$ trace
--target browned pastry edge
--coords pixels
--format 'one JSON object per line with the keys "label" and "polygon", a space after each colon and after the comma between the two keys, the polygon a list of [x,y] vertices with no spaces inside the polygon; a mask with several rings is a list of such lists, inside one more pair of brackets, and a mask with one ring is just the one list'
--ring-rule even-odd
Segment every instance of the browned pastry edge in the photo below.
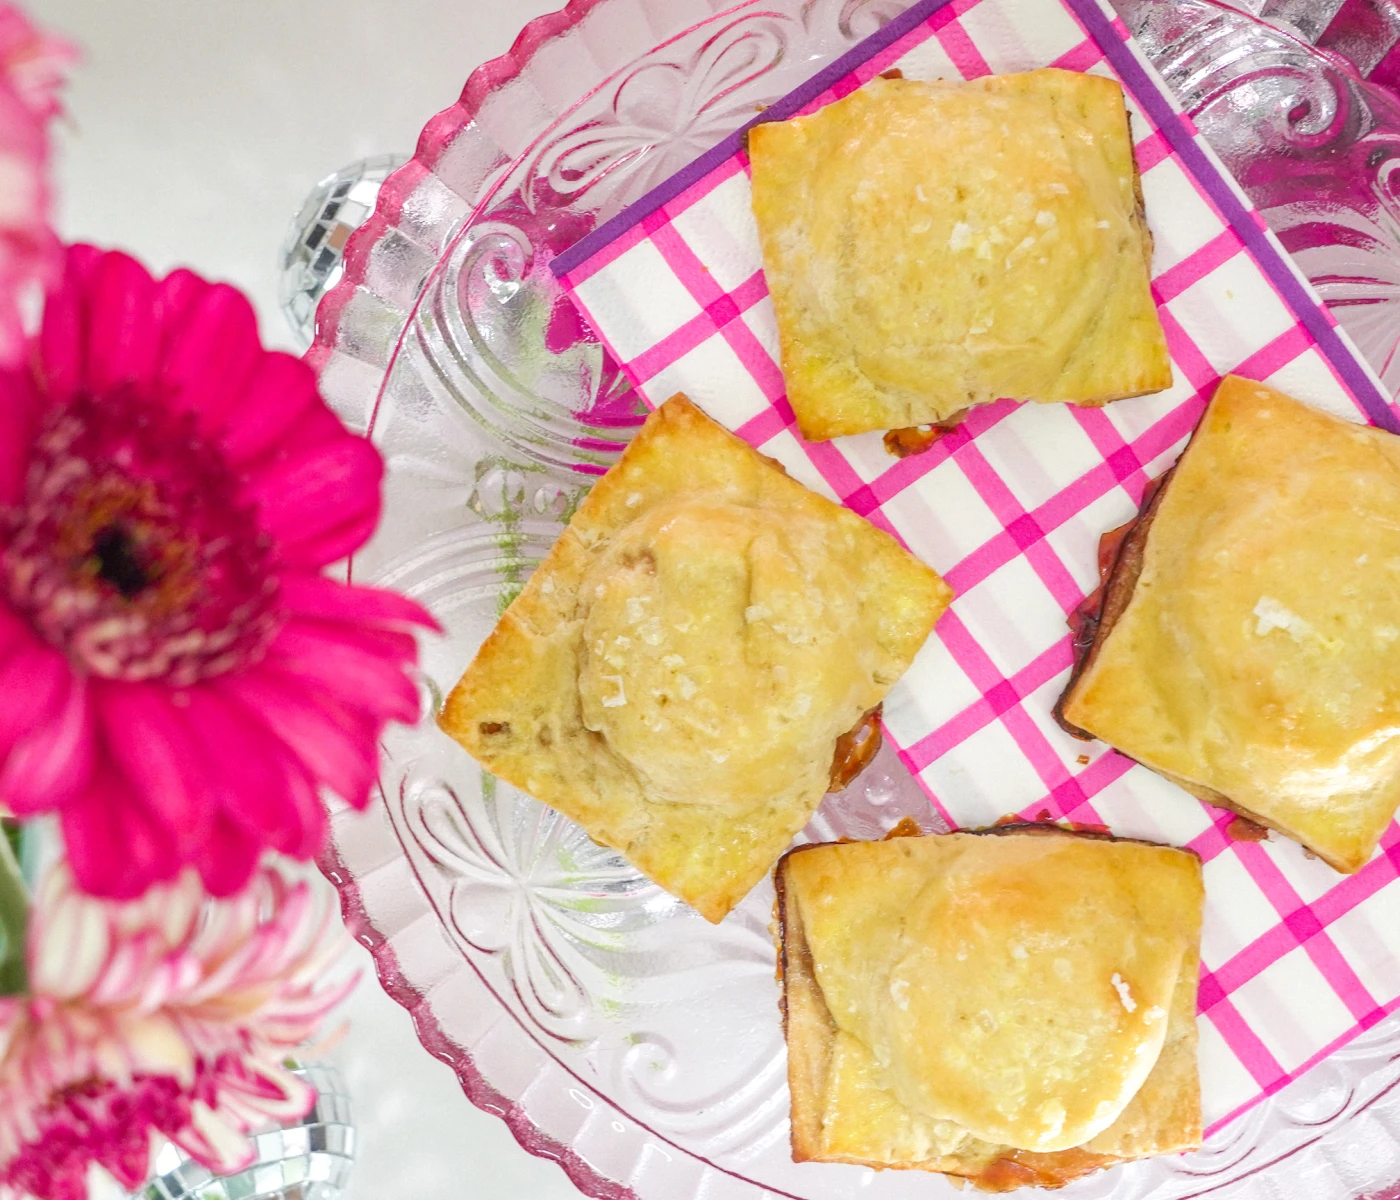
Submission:
{"label": "browned pastry edge", "polygon": [[[791,856],[832,843],[809,843],[788,850],[774,867],[774,926],[778,947],[777,979],[780,985],[779,1006],[785,1043],[788,1048],[791,1107],[791,1145],[793,1161],[839,1161],[881,1169],[926,1170],[967,1179],[979,1192],[1004,1193],[1026,1186],[1054,1189],[1127,1159],[1077,1148],[1050,1153],[1015,1150],[979,1167],[963,1167],[947,1160],[903,1163],[882,1163],[842,1156],[820,1156],[818,1149],[821,1126],[821,1109],[804,1101],[822,1095],[829,1068],[830,1046],[838,1030],[825,1005],[799,915],[795,909],[789,914],[786,898],[786,865]],[[1021,834],[1076,837],[1159,845],[1142,839],[1121,838],[1095,827],[1077,828],[1054,823],[1011,818],[990,827],[957,832],[994,836]],[[827,1036],[816,1044],[808,1037],[795,1046],[788,1034],[794,1005],[802,1005],[801,1020],[826,1026]],[[904,818],[883,839],[923,834],[912,818]],[[805,1075],[807,1087],[791,1086]]]}
{"label": "browned pastry edge", "polygon": [[1133,163],[1133,184],[1135,200],[1135,207],[1132,220],[1142,236],[1142,242],[1144,261],[1150,276],[1154,246],[1154,237],[1146,219],[1145,202],[1140,169],[1136,156],[1136,147],[1131,124],[1131,114],[1125,111],[1125,118],[1128,129],[1128,142]]}
{"label": "browned pastry edge", "polygon": [[[971,830],[958,830],[957,832],[979,835],[996,836],[1008,834],[1028,834],[1036,836],[1071,836],[1085,839],[1134,844],[1158,848],[1165,844],[1148,839],[1127,837],[1114,834],[1105,826],[1043,820],[1027,821],[1013,816],[988,827]],[[1198,858],[1200,854],[1188,847],[1170,847]]]}
{"label": "browned pastry edge", "polygon": [[1101,535],[1099,555],[1100,584],[1069,617],[1069,624],[1074,636],[1074,664],[1070,678],[1052,711],[1055,721],[1071,736],[1084,741],[1096,740],[1093,734],[1069,722],[1063,709],[1083,675],[1093,663],[1102,645],[1129,605],[1144,563],[1147,539],[1162,498],[1175,471],[1174,467],[1148,485],[1138,516],[1128,523]]}

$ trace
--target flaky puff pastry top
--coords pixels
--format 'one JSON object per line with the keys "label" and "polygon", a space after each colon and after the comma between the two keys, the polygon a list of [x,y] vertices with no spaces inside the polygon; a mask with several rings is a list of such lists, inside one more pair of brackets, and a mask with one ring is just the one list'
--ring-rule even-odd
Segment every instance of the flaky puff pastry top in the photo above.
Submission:
{"label": "flaky puff pastry top", "polygon": [[766,872],[826,793],[837,739],[881,700],[912,659],[952,595],[936,574],[870,523],[807,489],[679,396],[653,413],[615,467],[594,487],[541,567],[506,613],[449,699],[439,722],[491,771],[579,821],[595,840],[617,848],[650,877],[716,921]]}
{"label": "flaky puff pastry top", "polygon": [[756,126],[749,132],[753,195],[767,281],[776,308],[786,389],[804,436],[813,439],[945,420],[969,406],[1001,398],[1095,404],[1166,388],[1172,382],[1168,354],[1149,288],[1150,251],[1121,87],[1114,80],[1053,69],[953,83],[880,78],[809,116]]}
{"label": "flaky puff pastry top", "polygon": [[1161,499],[1148,534],[1141,574],[1128,604],[1064,704],[1067,720],[1187,786],[1207,789],[1313,849],[1339,870],[1354,871],[1366,861],[1400,801],[1400,437],[1319,412],[1263,384],[1231,376],[1223,380]]}
{"label": "flaky puff pastry top", "polygon": [[952,835],[830,845],[794,852],[786,861],[787,904],[797,903],[816,976],[838,1033],[836,1068],[862,1063],[863,1088],[844,1088],[844,1110],[827,1114],[828,1125],[858,1122],[862,1090],[877,1104],[883,1094],[931,1122],[945,1152],[969,1138],[1042,1153],[1082,1146],[1114,1124],[1152,1071],[1163,1046],[1172,1000],[1184,963],[1194,966],[1204,901],[1200,862],[1188,852],[1138,843],[1069,837]]}

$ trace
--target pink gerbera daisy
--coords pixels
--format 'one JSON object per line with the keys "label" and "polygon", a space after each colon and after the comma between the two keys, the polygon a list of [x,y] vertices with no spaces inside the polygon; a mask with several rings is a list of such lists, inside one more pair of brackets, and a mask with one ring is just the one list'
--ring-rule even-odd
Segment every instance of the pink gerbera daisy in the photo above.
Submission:
{"label": "pink gerbera daisy", "polygon": [[0,807],[20,816],[58,809],[73,871],[87,891],[125,899],[192,863],[214,895],[231,894],[248,879],[264,847],[306,858],[322,845],[326,821],[317,790],[323,785],[354,806],[365,805],[377,772],[377,740],[387,720],[413,721],[418,713],[413,625],[433,625],[421,606],[392,593],[333,582],[321,570],[361,546],[378,522],[382,460],[369,442],[348,432],[322,402],[311,369],[293,357],[261,348],[251,307],[238,291],[179,270],[158,282],[128,256],[77,245],[68,251],[62,285],[48,299],[32,368],[0,373]]}
{"label": "pink gerbera daisy", "polygon": [[130,1189],[148,1177],[153,1133],[164,1135],[218,1174],[241,1170],[255,1158],[247,1130],[301,1118],[314,1103],[314,1091],[282,1063],[316,1033],[321,1021],[355,981],[325,982],[343,947],[334,908],[272,866],[260,868],[248,888],[231,900],[209,901],[192,871],[130,903],[102,901],[76,891],[65,866],[50,872],[31,912],[27,948],[29,995],[0,998],[0,1200],[31,1194],[45,1200],[84,1200],[89,1163],[99,1163]]}

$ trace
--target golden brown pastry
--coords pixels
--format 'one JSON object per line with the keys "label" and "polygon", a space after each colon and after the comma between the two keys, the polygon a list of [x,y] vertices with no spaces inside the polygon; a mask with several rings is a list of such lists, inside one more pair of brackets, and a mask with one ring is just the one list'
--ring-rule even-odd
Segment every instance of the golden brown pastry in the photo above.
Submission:
{"label": "golden brown pastry", "polygon": [[787,393],[804,437],[815,439],[944,421],[968,407],[1003,398],[1095,405],[1163,389],[1172,383],[1168,354],[1148,282],[1151,250],[1121,87],[1111,79],[1054,69],[953,83],[880,78],[809,116],[755,126],[749,133],[753,195],[768,285],[775,305]]}
{"label": "golden brown pastry", "polygon": [[1114,1162],[1196,1148],[1201,1137],[1195,1010],[1203,889],[1199,858],[1186,851],[1039,826],[1009,826],[973,833],[799,847],[783,857],[776,872],[785,1033],[788,1045],[793,1159],[927,1170],[969,1178],[982,1190],[1005,1191],[1022,1185],[1057,1186]]}
{"label": "golden brown pastry", "polygon": [[1062,719],[1172,779],[1193,793],[1300,841],[1340,871],[1353,872],[1367,861],[1400,802],[1400,437],[1321,413],[1265,385],[1233,376],[1223,380],[1186,451],[1118,555],[1098,633],[1060,705]]}
{"label": "golden brown pastry", "polygon": [[950,588],[884,531],[810,491],[678,395],[653,412],[618,462],[589,494],[546,559],[500,620],[446,703],[438,723],[489,770],[579,822],[596,841],[617,849],[652,879],[716,922],[762,877],[815,809],[851,750],[842,740],[905,671],[951,598]]}

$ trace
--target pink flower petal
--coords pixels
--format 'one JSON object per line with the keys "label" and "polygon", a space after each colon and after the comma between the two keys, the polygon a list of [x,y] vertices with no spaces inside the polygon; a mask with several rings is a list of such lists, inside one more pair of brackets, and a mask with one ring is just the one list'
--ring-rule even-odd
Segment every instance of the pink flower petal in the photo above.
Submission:
{"label": "pink flower petal", "polygon": [[111,953],[112,929],[99,907],[70,892],[42,905],[49,896],[41,896],[32,915],[27,945],[30,986],[42,994],[67,999],[80,996],[96,982]]}
{"label": "pink flower petal", "polygon": [[253,1143],[201,1101],[196,1101],[193,1106],[189,1125],[178,1131],[171,1131],[171,1138],[192,1157],[216,1173],[229,1174],[245,1169],[257,1158]]}
{"label": "pink flower petal", "polygon": [[70,674],[66,695],[44,715],[32,731],[12,746],[0,770],[0,806],[19,816],[27,816],[64,805],[87,783],[94,762],[94,729],[89,709],[86,683],[83,677]]}
{"label": "pink flower petal", "polygon": [[258,338],[256,318],[249,301],[237,290],[225,284],[214,284],[207,289],[182,323],[179,338],[169,345],[159,373],[159,383],[169,389],[173,403],[196,413],[204,435],[215,438],[257,371],[264,354]]}
{"label": "pink flower petal", "polygon": [[280,900],[273,923],[267,929],[268,934],[257,957],[247,964],[248,978],[274,979],[285,975],[297,960],[303,960],[314,946],[317,923],[307,919],[318,906],[309,886],[304,882],[286,890]]}
{"label": "pink flower petal", "polygon": [[[134,1190],[141,1187],[151,1173],[151,1145],[148,1131],[133,1128],[124,1132],[110,1152],[102,1157],[102,1164],[125,1189]],[[88,1195],[87,1182],[84,1178],[80,1197]]]}
{"label": "pink flower petal", "polygon": [[100,977],[88,991],[87,999],[96,1006],[130,1005],[140,995],[152,973],[157,969],[164,955],[164,941],[153,931],[148,930],[136,935],[121,939],[114,945]]}
{"label": "pink flower petal", "polygon": [[400,655],[391,656],[382,652],[367,632],[306,622],[288,621],[268,649],[267,663],[343,702],[372,712],[377,716],[409,724],[418,721],[419,703],[417,687],[404,673],[401,663],[414,655],[416,647],[410,635],[384,632],[384,636],[406,639],[408,647],[397,647]]}
{"label": "pink flower petal", "polygon": [[324,846],[328,827],[327,813],[315,785],[297,760],[290,753],[283,752],[282,761],[287,801],[296,812],[296,821],[291,827],[300,831],[300,841],[274,844],[274,848],[294,858],[305,859],[318,855]]}
{"label": "pink flower petal", "polygon": [[57,94],[66,80],[66,69],[78,59],[78,52],[72,44],[36,28],[19,7],[6,3],[0,9],[0,71],[35,118],[45,122],[62,111]]}
{"label": "pink flower petal", "polygon": [[47,203],[34,193],[47,191],[45,178],[49,159],[47,123],[28,109],[24,98],[5,75],[4,64],[0,62],[0,148],[6,159],[6,202],[3,219],[13,234],[34,234],[47,216]]}
{"label": "pink flower petal", "polygon": [[403,667],[415,664],[417,660],[418,643],[416,637],[410,632],[395,629],[345,625],[339,623],[305,622],[310,625],[329,633],[344,636],[365,652],[391,661]]}
{"label": "pink flower petal", "polygon": [[245,1063],[246,1070],[237,1078],[224,1078],[220,1080],[220,1089],[235,1093],[245,1100],[251,1102],[256,1115],[280,1124],[300,1119],[309,1112],[315,1101],[315,1089],[304,1080],[285,1069],[270,1063],[261,1063],[250,1060]]}
{"label": "pink flower petal", "polygon": [[38,417],[38,398],[30,371],[22,369],[0,372],[0,508],[16,505],[23,496],[29,460]]}
{"label": "pink flower petal", "polygon": [[231,819],[227,812],[221,812],[216,816],[211,834],[199,845],[193,860],[209,893],[215,897],[227,897],[243,889],[256,867],[260,855],[261,843]]}
{"label": "pink flower petal", "polygon": [[93,702],[107,752],[130,786],[143,800],[145,808],[168,826],[180,845],[197,845],[207,834],[217,810],[197,742],[168,690],[153,684],[117,683],[99,679],[92,684]]}
{"label": "pink flower petal", "polygon": [[291,566],[312,569],[328,566],[346,559],[366,543],[373,534],[379,523],[379,509],[361,513],[329,527],[317,529],[314,533],[309,530],[290,544],[284,542],[281,548],[284,560]]}
{"label": "pink flower petal", "polygon": [[284,436],[308,412],[322,407],[315,374],[304,362],[287,354],[268,353],[250,381],[238,408],[231,412],[222,435],[222,446],[231,463],[241,467],[271,450],[285,445]]}
{"label": "pink flower petal", "polygon": [[443,628],[427,609],[407,597],[395,592],[362,586],[349,586],[324,576],[297,572],[284,575],[281,582],[280,601],[284,611],[304,617],[351,623],[369,622],[406,626],[423,626],[440,633]]}
{"label": "pink flower petal", "polygon": [[98,765],[85,789],[62,809],[61,823],[67,859],[79,884],[87,893],[123,900],[139,896],[151,882],[173,877],[180,865],[171,833],[147,816],[143,804],[122,776],[109,766]]}
{"label": "pink flower petal", "polygon": [[47,297],[39,340],[39,358],[42,387],[49,397],[58,402],[81,389],[86,369],[87,302],[86,289],[100,262],[101,252],[89,245],[78,244],[69,247],[66,257],[62,284]]}
{"label": "pink flower petal", "polygon": [[188,992],[198,981],[202,971],[201,965],[190,953],[183,953],[166,957],[140,981],[140,986],[132,1001],[134,1005],[148,1011],[168,1006],[177,998]]}
{"label": "pink flower petal", "polygon": [[156,285],[149,273],[134,259],[120,252],[109,252],[100,258],[88,295],[88,322],[86,380],[89,391],[101,396],[125,384],[144,389],[149,387],[160,347],[160,330],[153,311]]}
{"label": "pink flower petal", "polygon": [[260,666],[241,675],[218,680],[214,686],[258,716],[315,778],[355,807],[364,807],[378,774],[377,729],[363,717],[351,713],[325,699],[308,697],[294,682]]}
{"label": "pink flower petal", "polygon": [[278,541],[286,561],[295,566],[319,567],[338,560],[363,544],[378,522],[383,461],[375,448],[364,439],[347,435],[336,443],[292,456],[253,482],[245,495],[260,509],[263,527]]}
{"label": "pink flower petal", "polygon": [[14,638],[13,627],[3,635],[7,640],[5,658],[0,664],[0,755],[8,754],[10,748],[30,734],[49,713],[56,711],[67,690],[72,673],[67,661],[56,651],[33,640],[27,631],[19,638]]}
{"label": "pink flower petal", "polygon": [[266,448],[255,458],[250,458],[247,465],[250,476],[255,478],[291,457],[318,449],[323,449],[332,443],[354,436],[325,403],[321,401],[302,410],[293,422],[283,426],[278,442]]}
{"label": "pink flower petal", "polygon": [[4,203],[0,218],[0,367],[24,368],[30,345],[23,309],[34,290],[52,285],[63,269],[63,249],[49,225],[53,197],[49,177],[50,151],[47,125],[57,107],[56,92],[62,82],[68,47],[35,29],[13,4],[0,5],[0,157],[4,170]]}
{"label": "pink flower petal", "polygon": [[194,316],[203,300],[213,285],[188,269],[179,268],[157,282],[152,306],[154,318],[160,330],[161,357],[180,340],[185,327]]}
{"label": "pink flower petal", "polygon": [[[23,369],[29,344],[25,326],[25,317],[19,302],[19,293],[31,281],[29,274],[41,272],[43,268],[31,259],[59,261],[60,245],[49,235],[39,232],[35,237],[39,244],[34,248],[37,253],[16,254],[13,246],[0,245],[0,369]],[[0,230],[0,238],[5,237],[5,231]]]}
{"label": "pink flower petal", "polygon": [[[306,817],[301,808],[302,798],[293,794],[283,762],[283,742],[246,709],[209,687],[192,688],[187,716],[192,727],[202,731],[201,748],[207,760],[209,776],[222,813],[246,836],[285,852],[298,852],[307,840]],[[207,843],[194,860],[212,891],[213,885],[206,863],[209,854]],[[225,887],[226,891],[240,887],[245,879]]]}

